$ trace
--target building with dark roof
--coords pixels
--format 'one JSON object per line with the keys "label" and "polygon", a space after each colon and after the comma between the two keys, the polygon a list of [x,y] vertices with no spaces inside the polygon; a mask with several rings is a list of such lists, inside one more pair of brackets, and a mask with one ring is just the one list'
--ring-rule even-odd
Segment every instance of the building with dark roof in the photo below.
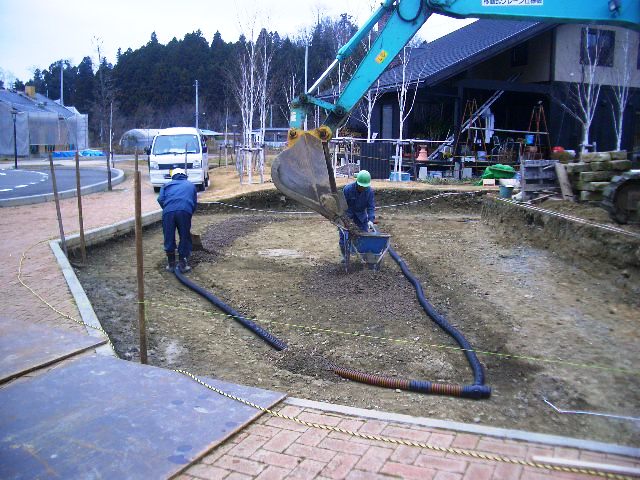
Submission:
{"label": "building with dark roof", "polygon": [[[560,145],[568,149],[578,149],[581,142],[581,125],[559,102],[567,102],[567,90],[570,84],[580,82],[584,60],[585,26],[504,20],[480,20],[436,40],[411,50],[405,73],[407,80],[417,92],[413,109],[404,126],[404,138],[421,138],[442,139],[459,128],[468,101],[474,100],[480,106],[497,92],[503,92],[490,108],[498,137],[516,137],[525,135],[518,133],[534,129],[531,123],[533,108],[540,104],[544,111],[551,145]],[[611,109],[611,87],[618,82],[616,73],[627,65],[631,66],[631,97],[625,113],[622,148],[636,152],[640,152],[640,95],[636,94],[640,87],[640,61],[638,49],[638,34],[619,27],[599,26],[590,28],[591,35],[597,31],[606,60],[597,66],[597,82],[603,86],[590,132],[590,141],[596,143],[599,150],[612,150],[616,144]],[[372,118],[372,131],[380,138],[397,138],[399,133],[399,113],[397,92],[402,81],[402,66],[396,59],[380,78],[379,87],[383,93],[376,103]],[[629,43],[625,56],[624,42]],[[498,130],[514,130],[511,134]]]}

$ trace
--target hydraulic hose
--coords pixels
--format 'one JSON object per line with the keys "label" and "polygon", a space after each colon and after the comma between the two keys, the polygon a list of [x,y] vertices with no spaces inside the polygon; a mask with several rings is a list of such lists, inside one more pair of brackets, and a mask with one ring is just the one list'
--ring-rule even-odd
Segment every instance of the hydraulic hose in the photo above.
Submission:
{"label": "hydraulic hose", "polygon": [[[483,395],[483,398],[490,396],[491,388],[483,385],[485,381],[483,368],[478,359],[472,347],[461,332],[454,327],[441,315],[436,310],[430,302],[426,299],[421,285],[417,278],[411,273],[406,264],[393,248],[389,246],[389,253],[399,266],[405,276],[413,285],[419,302],[429,317],[442,329],[455,340],[462,349],[472,369],[474,377],[474,385],[468,387]],[[430,388],[421,385],[417,388]]]}
{"label": "hydraulic hose", "polygon": [[243,316],[234,309],[200,286],[183,275],[179,268],[176,267],[174,272],[179,281],[208,300],[221,310],[232,317],[245,327],[252,331],[275,349],[279,351],[286,349],[288,345],[252,321]]}
{"label": "hydraulic hose", "polygon": [[[411,380],[370,374],[353,369],[337,366],[331,363],[329,369],[341,377],[366,384],[388,388],[399,389],[421,393],[436,394],[475,399],[481,399],[488,398],[491,393],[491,388],[483,385],[484,379],[482,367],[466,339],[440,315],[435,310],[425,299],[419,282],[413,277],[404,263],[397,253],[390,248],[393,258],[400,266],[404,274],[413,284],[421,304],[429,316],[442,328],[454,338],[465,351],[473,370],[476,383],[472,385],[464,385],[446,384],[417,380]],[[260,337],[276,350],[281,351],[289,348],[287,344],[241,314],[211,293],[183,275],[177,267],[174,272],[179,281],[208,300],[214,305]]]}

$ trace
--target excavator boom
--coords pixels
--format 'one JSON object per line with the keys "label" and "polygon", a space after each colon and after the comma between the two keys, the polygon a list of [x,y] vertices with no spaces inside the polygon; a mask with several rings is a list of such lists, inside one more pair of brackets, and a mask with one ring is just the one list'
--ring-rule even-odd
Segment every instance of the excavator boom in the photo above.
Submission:
{"label": "excavator boom", "polygon": [[[370,18],[338,52],[333,63],[307,91],[293,101],[291,105],[289,147],[279,155],[272,167],[272,179],[279,190],[334,222],[343,219],[346,207],[342,193],[334,190],[335,183],[327,150],[322,146],[334,132],[346,122],[351,111],[398,54],[433,13],[462,18],[470,17],[515,19],[561,23],[609,24],[640,30],[640,0],[384,0]],[[351,78],[344,86],[335,105],[312,96],[335,67],[351,55],[360,43],[384,16],[387,21]],[[324,124],[331,132],[322,139],[312,139],[313,135],[298,132],[303,128],[307,113],[317,106],[328,112]]]}

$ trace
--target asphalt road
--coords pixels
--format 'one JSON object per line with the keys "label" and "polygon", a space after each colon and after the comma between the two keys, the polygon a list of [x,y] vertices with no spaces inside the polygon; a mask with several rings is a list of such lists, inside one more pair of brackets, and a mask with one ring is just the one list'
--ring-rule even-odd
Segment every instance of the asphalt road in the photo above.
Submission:
{"label": "asphalt road", "polygon": [[[53,189],[50,171],[49,168],[29,168],[27,169],[4,169],[0,170],[0,200],[10,199],[19,197],[32,196],[52,193]],[[55,171],[57,187],[59,192],[76,189],[76,182],[75,169],[55,167]],[[107,173],[105,169],[91,168],[81,168],[81,187],[107,181]]]}

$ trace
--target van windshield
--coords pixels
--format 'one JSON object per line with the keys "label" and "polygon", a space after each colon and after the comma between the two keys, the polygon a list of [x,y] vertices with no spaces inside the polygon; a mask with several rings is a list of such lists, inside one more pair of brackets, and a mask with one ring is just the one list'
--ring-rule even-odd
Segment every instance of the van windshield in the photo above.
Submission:
{"label": "van windshield", "polygon": [[174,154],[185,153],[185,146],[187,153],[200,153],[200,143],[196,135],[185,134],[183,135],[161,135],[157,136],[154,144],[152,154],[157,155]]}

